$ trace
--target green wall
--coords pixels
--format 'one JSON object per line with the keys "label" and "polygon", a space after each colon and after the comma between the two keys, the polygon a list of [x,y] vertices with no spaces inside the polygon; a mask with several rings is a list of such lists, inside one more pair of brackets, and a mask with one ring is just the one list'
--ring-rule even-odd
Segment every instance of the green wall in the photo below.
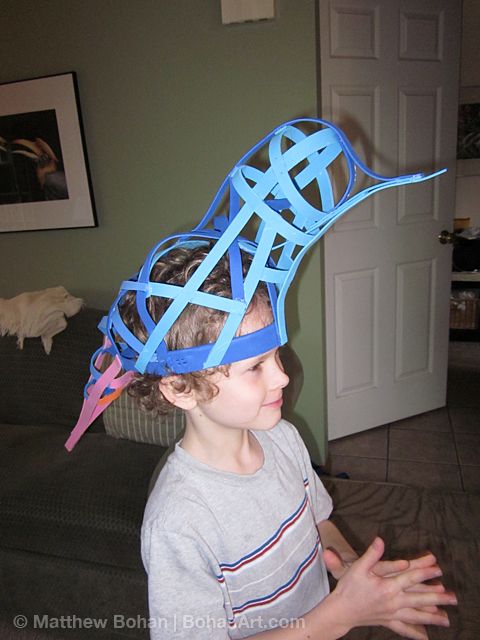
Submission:
{"label": "green wall", "polygon": [[[227,171],[252,144],[283,120],[316,114],[315,0],[277,0],[277,20],[269,22],[222,26],[219,0],[0,0],[2,35],[0,39],[0,82],[73,71],[77,73],[83,120],[99,226],[91,229],[0,234],[0,295],[7,298],[23,291],[61,284],[92,306],[106,308],[115,294],[120,280],[134,273],[150,247],[166,233],[191,227],[201,216]],[[292,416],[300,427],[314,457],[319,460],[324,450],[324,384],[322,337],[321,258],[318,246],[307,258],[288,298],[290,343],[302,363],[304,386]]]}

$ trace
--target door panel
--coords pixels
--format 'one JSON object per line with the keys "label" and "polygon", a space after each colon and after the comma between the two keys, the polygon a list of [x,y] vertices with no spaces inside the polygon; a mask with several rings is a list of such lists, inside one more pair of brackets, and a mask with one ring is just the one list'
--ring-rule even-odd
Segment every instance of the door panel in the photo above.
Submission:
{"label": "door panel", "polygon": [[435,263],[431,260],[400,264],[397,267],[396,336],[395,380],[400,380],[412,376],[422,374],[431,374],[434,359],[433,354],[433,342],[435,314],[435,296],[434,283]]}
{"label": "door panel", "polygon": [[336,314],[340,322],[337,333],[337,378],[336,393],[338,397],[377,387],[377,339],[376,332],[378,312],[378,273],[376,269],[340,274],[335,275],[335,290]]}

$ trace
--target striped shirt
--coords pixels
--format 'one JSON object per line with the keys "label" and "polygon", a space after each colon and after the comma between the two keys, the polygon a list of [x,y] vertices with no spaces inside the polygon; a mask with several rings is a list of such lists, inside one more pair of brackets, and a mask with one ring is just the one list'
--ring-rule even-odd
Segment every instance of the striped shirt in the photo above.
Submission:
{"label": "striped shirt", "polygon": [[311,467],[307,451],[296,429],[283,419],[270,431],[252,431],[264,450],[264,465],[252,475],[241,475],[219,471],[199,462],[178,446],[168,460],[148,501],[142,529],[142,554],[149,581],[150,631],[152,639],[188,638],[216,640],[243,638],[274,627],[301,623],[298,619],[328,595],[328,585],[316,523],[328,518],[331,511],[331,500]]}

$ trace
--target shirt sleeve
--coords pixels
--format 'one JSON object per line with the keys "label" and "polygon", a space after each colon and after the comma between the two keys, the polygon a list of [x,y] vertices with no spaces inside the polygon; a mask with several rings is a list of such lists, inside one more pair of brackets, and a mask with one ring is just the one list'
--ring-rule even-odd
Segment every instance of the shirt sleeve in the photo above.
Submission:
{"label": "shirt sleeve", "polygon": [[210,561],[198,541],[189,535],[166,531],[154,521],[145,523],[142,532],[142,556],[148,576],[149,626],[151,640],[193,639],[200,640],[229,640],[228,625],[221,588]]}
{"label": "shirt sleeve", "polygon": [[288,436],[295,455],[300,465],[305,480],[308,484],[308,489],[311,503],[315,518],[317,524],[329,518],[332,512],[332,500],[320,479],[312,467],[310,456],[306,447],[297,429],[291,424],[285,421]]}

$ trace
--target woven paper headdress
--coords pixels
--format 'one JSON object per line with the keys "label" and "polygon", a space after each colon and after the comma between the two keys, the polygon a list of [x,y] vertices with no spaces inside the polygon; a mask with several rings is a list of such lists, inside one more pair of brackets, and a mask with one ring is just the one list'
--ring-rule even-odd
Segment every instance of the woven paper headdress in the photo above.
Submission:
{"label": "woven paper headdress", "polygon": [[[70,451],[88,426],[128,384],[135,372],[163,375],[186,373],[233,362],[264,353],[287,342],[284,308],[286,294],[305,253],[343,214],[373,193],[386,188],[423,181],[438,175],[445,170],[428,175],[420,173],[394,177],[383,177],[368,169],[361,161],[340,129],[330,123],[316,119],[299,119],[279,126],[247,152],[228,174],[200,223],[191,231],[167,237],[151,250],[139,272],[123,283],[109,313],[99,326],[105,336],[104,344],[93,356],[81,415],[65,446]],[[225,323],[216,342],[175,351],[168,351],[164,338],[188,304],[202,305],[226,313]],[[150,281],[151,272],[157,260],[175,247],[194,247],[208,244],[211,248],[203,261],[183,287]],[[274,319],[272,324],[251,334],[236,336],[244,316],[260,282],[266,283]],[[203,281],[226,254],[229,260],[232,297],[228,298],[202,292]],[[144,343],[132,334],[121,318],[119,308],[125,293],[135,291],[137,309],[149,337]],[[147,309],[147,298],[158,295],[172,300],[159,323],[154,322]],[[335,192],[333,176],[336,165],[346,185],[340,195]],[[368,177],[370,184],[361,190],[354,191],[358,170]],[[242,267],[241,251],[253,256],[245,276]],[[104,373],[100,371],[103,358],[108,352],[114,359]]]}

